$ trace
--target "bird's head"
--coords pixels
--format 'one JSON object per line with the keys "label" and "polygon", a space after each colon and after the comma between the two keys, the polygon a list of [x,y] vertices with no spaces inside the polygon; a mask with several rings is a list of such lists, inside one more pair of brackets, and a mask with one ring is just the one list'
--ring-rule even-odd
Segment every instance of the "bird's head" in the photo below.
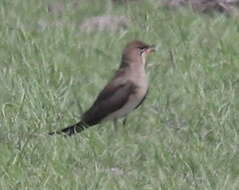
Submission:
{"label": "bird's head", "polygon": [[140,64],[144,66],[145,66],[146,62],[146,58],[148,54],[155,51],[155,46],[153,45],[149,45],[143,42],[139,41],[133,41],[128,43],[123,51],[122,60],[121,66],[126,66],[130,64]]}

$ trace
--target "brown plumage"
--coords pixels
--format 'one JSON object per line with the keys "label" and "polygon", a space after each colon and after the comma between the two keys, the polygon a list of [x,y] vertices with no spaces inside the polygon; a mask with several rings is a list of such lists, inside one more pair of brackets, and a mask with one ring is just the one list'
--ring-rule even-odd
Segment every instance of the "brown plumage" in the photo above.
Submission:
{"label": "brown plumage", "polygon": [[146,96],[148,91],[148,83],[146,73],[145,74],[146,57],[150,52],[154,51],[154,47],[146,44],[140,41],[133,41],[128,43],[123,51],[120,67],[112,79],[104,88],[100,93],[91,107],[83,115],[81,121],[75,124],[63,129],[59,131],[50,133],[50,135],[63,133],[70,136],[83,130],[89,127],[97,124],[103,121],[110,120],[115,120],[121,117],[126,116],[129,112],[136,108],[142,103]]}

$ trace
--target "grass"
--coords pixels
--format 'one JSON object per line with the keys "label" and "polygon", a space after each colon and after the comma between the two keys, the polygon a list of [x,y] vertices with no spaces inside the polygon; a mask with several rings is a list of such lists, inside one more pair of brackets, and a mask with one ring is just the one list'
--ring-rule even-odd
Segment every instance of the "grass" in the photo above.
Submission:
{"label": "grass", "polygon": [[[194,14],[191,10],[168,11],[155,5],[153,0],[141,3],[133,3],[126,6],[118,5],[110,9],[109,1],[81,1],[79,7],[68,3],[62,15],[55,15],[47,12],[47,4],[54,1],[35,1],[3,0],[0,4],[1,21],[0,26],[0,119],[0,189],[52,189],[129,189],[212,190],[231,190],[238,189],[239,181],[238,149],[239,143],[239,113],[239,88],[238,19],[216,14],[212,16]],[[150,67],[148,71],[151,83],[150,93],[144,105],[130,115],[126,127],[120,126],[115,130],[111,122],[101,124],[71,138],[64,138],[60,136],[50,137],[46,135],[49,131],[62,128],[79,120],[81,113],[89,107],[97,94],[112,75],[113,71],[118,67],[122,49],[127,42],[134,39],[139,39],[159,46],[160,50],[149,58]],[[115,33],[99,32],[88,34],[80,32],[78,25],[86,18],[104,14],[127,15],[131,20],[131,26],[126,30]],[[59,25],[50,24],[58,21],[64,23]],[[40,23],[46,23],[46,27],[41,27]]]}

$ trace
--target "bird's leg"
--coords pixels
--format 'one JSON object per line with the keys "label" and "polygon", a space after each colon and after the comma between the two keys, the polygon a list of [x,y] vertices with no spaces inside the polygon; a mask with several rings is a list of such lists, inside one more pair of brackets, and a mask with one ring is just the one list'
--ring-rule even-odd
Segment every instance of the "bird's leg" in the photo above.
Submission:
{"label": "bird's leg", "polygon": [[127,121],[127,117],[126,116],[123,120],[123,126],[125,126]]}

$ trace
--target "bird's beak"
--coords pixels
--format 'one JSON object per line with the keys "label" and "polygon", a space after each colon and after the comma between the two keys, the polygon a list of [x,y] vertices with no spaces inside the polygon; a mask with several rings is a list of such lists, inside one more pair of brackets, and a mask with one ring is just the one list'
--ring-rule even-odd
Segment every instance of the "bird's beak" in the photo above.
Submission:
{"label": "bird's beak", "polygon": [[146,54],[151,54],[149,53],[155,52],[155,45],[153,45],[149,46],[146,50]]}

